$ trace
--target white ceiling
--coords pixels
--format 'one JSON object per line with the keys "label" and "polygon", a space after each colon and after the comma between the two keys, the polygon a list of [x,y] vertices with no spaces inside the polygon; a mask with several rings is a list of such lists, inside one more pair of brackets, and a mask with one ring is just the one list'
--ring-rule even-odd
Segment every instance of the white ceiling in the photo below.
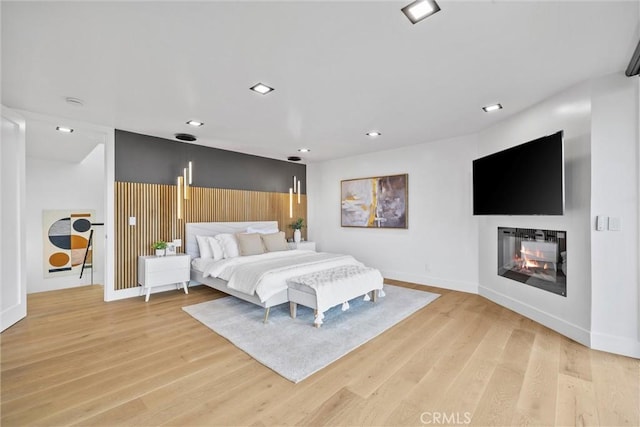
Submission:
{"label": "white ceiling", "polygon": [[36,157],[49,159],[72,163],[78,163],[85,159],[95,148],[99,144],[105,142],[105,136],[99,132],[87,129],[77,128],[70,134],[63,133],[55,131],[57,124],[52,122],[41,119],[30,120],[26,132],[27,136],[26,155],[30,157]]}
{"label": "white ceiling", "polygon": [[[140,2],[13,2],[2,0],[2,104],[14,108],[168,138],[179,132],[194,133],[203,145],[283,159],[305,146],[313,152],[301,155],[307,163],[361,153],[417,144],[479,131],[571,85],[601,75],[625,71],[640,34],[639,1],[439,1],[442,11],[413,26],[400,11],[407,1]],[[265,97],[247,89],[259,81],[277,89]],[[491,114],[483,113],[481,106],[500,101],[505,109]],[[68,96],[85,100],[83,108],[64,103]],[[184,124],[189,119],[203,120],[206,126],[196,129]],[[373,140],[364,134],[377,129],[383,135]]]}

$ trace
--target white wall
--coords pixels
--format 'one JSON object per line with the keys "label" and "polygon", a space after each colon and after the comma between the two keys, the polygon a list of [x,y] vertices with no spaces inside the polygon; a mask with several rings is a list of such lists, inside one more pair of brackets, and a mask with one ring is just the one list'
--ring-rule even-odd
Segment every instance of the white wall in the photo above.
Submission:
{"label": "white wall", "polygon": [[[590,84],[582,84],[550,98],[478,134],[479,157],[563,130],[565,141],[565,214],[561,216],[493,216],[479,217],[479,268],[480,294],[502,305],[537,321],[586,345],[590,344],[591,279],[590,220]],[[567,231],[567,296],[561,296],[512,280],[497,275],[497,230],[499,226],[541,229],[562,230]],[[544,164],[537,170],[522,170],[523,192],[530,185],[535,185],[536,173],[544,173]]]}
{"label": "white wall", "polygon": [[[34,157],[27,157],[26,166],[26,194],[27,254],[28,258],[27,275],[27,291],[31,293],[91,284],[91,270],[86,270],[81,280],[78,275],[45,278],[43,270],[43,245],[42,214],[44,209],[91,209],[97,212],[93,222],[103,222],[105,218],[105,177],[104,144],[99,144],[81,163],[74,163]],[[94,227],[94,283],[104,284],[104,227]],[[27,131],[27,144],[29,144],[29,135]]]}
{"label": "white wall", "polygon": [[592,178],[591,207],[593,224],[597,215],[621,218],[621,231],[599,231],[591,226],[592,302],[592,347],[640,357],[640,344],[638,337],[639,296],[638,263],[640,262],[638,220],[638,175],[640,167],[638,160],[639,139],[638,132],[638,123],[640,115],[638,93],[639,78],[626,78],[623,74],[600,78],[594,81],[592,96],[592,132],[591,143],[592,157],[591,162]]}
{"label": "white wall", "polygon": [[[459,137],[410,147],[307,165],[308,192],[309,240],[316,241],[319,250],[351,254],[368,265],[380,269],[385,277],[470,292],[477,292],[478,251],[477,238],[477,220],[472,216],[471,201],[471,162],[476,156],[476,137]],[[409,174],[408,230],[343,228],[340,224],[340,180],[395,174]]]}
{"label": "white wall", "polygon": [[0,156],[0,307],[0,333],[26,316],[27,311],[26,290],[26,225],[22,218],[25,208],[25,121],[23,117],[2,105],[2,110]]}

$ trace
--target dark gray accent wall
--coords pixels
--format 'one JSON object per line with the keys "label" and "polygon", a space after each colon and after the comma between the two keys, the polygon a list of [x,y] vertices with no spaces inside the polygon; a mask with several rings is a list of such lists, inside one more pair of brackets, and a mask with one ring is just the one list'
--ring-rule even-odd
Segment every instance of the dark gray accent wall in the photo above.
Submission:
{"label": "dark gray accent wall", "polygon": [[272,159],[225,150],[207,147],[124,131],[115,129],[115,181],[175,185],[177,177],[188,164],[190,159],[193,163],[193,186],[198,187],[218,188],[287,193],[293,182],[291,177],[295,176],[302,181],[302,193],[306,195],[306,165]]}

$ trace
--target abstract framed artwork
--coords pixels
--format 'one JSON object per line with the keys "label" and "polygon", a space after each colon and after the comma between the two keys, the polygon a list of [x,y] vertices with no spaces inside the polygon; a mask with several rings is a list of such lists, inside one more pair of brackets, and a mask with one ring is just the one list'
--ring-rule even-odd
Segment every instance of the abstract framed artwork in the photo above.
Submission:
{"label": "abstract framed artwork", "polygon": [[399,228],[404,229],[408,228],[408,174],[355,179],[341,181],[341,227],[382,228]]}
{"label": "abstract framed artwork", "polygon": [[[95,214],[93,210],[43,210],[43,258],[44,278],[78,274],[84,261],[92,225],[92,219]],[[92,254],[91,248],[87,254],[85,268],[91,268]]]}

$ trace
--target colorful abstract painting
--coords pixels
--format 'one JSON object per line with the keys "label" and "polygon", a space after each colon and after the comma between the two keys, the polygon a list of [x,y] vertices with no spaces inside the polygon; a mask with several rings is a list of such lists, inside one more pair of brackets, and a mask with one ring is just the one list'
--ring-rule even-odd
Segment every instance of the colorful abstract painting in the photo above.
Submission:
{"label": "colorful abstract painting", "polygon": [[[44,277],[51,277],[78,274],[84,261],[92,225],[92,219],[95,213],[91,210],[43,210],[43,219]],[[92,254],[89,249],[85,268],[91,268]]]}
{"label": "colorful abstract painting", "polygon": [[408,174],[346,180],[341,182],[341,226],[346,227],[387,228],[408,228]]}

